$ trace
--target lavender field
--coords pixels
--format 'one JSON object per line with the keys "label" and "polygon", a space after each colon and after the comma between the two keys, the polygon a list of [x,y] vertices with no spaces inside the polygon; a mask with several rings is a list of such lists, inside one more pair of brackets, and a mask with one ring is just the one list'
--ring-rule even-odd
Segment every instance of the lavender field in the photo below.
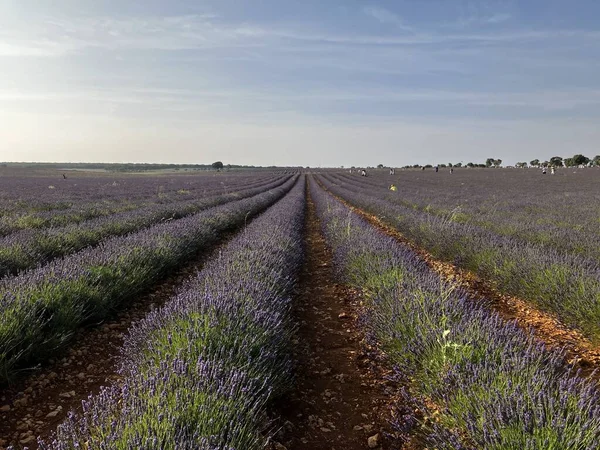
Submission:
{"label": "lavender field", "polygon": [[[595,449],[600,447],[600,396],[592,370],[584,371],[560,348],[549,348],[530,330],[500,316],[486,299],[473,301],[472,294],[441,278],[417,249],[476,274],[495,287],[555,316],[564,326],[583,331],[593,347],[600,337],[600,169],[566,170],[543,176],[536,170],[464,169],[452,172],[370,171],[367,177],[334,169],[304,173],[283,170],[131,175],[127,174],[2,171],[0,190],[0,448],[80,449],[256,449],[329,448],[337,442],[345,448],[434,449]],[[339,369],[339,345],[318,332],[307,336],[302,311],[339,323],[344,352],[354,369]],[[319,361],[327,368],[317,373],[326,380],[301,393],[297,386],[317,375],[297,360],[298,351],[306,345],[304,360]],[[336,403],[356,410],[360,423],[349,427],[347,418],[335,414]],[[364,217],[375,216],[402,234],[410,246]],[[321,300],[328,285],[344,306],[326,306]],[[287,411],[294,395],[317,412]],[[317,268],[331,266],[334,279],[326,280]],[[371,382],[368,396],[361,390]]]}
{"label": "lavender field", "polygon": [[[536,169],[496,169],[486,170],[456,169],[454,173],[427,171],[399,171],[394,175],[373,171],[369,178],[347,173],[330,173],[319,176],[319,180],[331,191],[358,207],[381,218],[413,242],[438,258],[474,272],[490,282],[500,291],[521,297],[556,316],[565,323],[582,331],[596,343],[600,338],[600,168],[578,169],[557,170],[556,175],[543,175]],[[397,191],[388,190],[391,184],[396,184]]]}
{"label": "lavender field", "polygon": [[[332,174],[331,178],[350,185],[358,185],[363,193],[379,193],[381,197],[403,206],[457,223],[467,224],[487,229],[501,236],[508,236],[533,244],[546,246],[557,251],[598,258],[600,254],[600,168],[558,168],[555,174],[544,176],[539,169],[495,169],[489,170],[457,168],[451,175],[445,167],[437,173],[432,170],[398,170],[393,176],[386,171],[371,170],[367,178],[345,172]],[[388,191],[389,184],[395,184],[397,188],[395,195]]]}
{"label": "lavender field", "polygon": [[[483,305],[467,300],[467,294],[442,281],[416,254],[372,226],[313,183],[311,187],[327,239],[334,252],[334,260],[341,278],[367,292],[369,305],[363,319],[372,340],[382,346],[394,364],[395,375],[406,381],[407,389],[403,392],[394,424],[400,440],[407,442],[415,428],[420,428],[426,448],[453,449],[483,448],[488,449],[592,449],[600,446],[600,395],[591,381],[581,378],[558,351],[550,351],[514,324],[505,322]],[[420,423],[411,414],[411,408],[416,408],[435,420]]]}
{"label": "lavender field", "polygon": [[[216,196],[204,195],[211,180],[200,177],[200,183],[193,179],[176,180],[180,185],[195,186],[202,191],[194,200],[171,201],[163,206],[143,207],[124,213],[118,213],[60,228],[46,228],[41,232],[30,231],[26,236],[19,232],[5,236],[1,251],[6,260],[4,274],[32,266],[30,270],[0,279],[0,314],[3,318],[0,328],[0,375],[6,382],[19,365],[30,364],[48,356],[47,350],[62,346],[74,329],[87,322],[100,320],[128,299],[140,293],[205,247],[218,240],[219,234],[245,221],[284,195],[297,180],[289,175],[263,183],[252,180],[248,188],[238,186],[232,193]],[[60,204],[72,208],[72,197],[68,192],[56,194],[53,204],[49,198],[43,199],[46,206]],[[32,210],[36,210],[36,193],[48,180],[39,178],[26,198],[18,200],[30,203]],[[232,184],[234,180],[223,178],[211,185]],[[144,189],[136,184],[137,179],[128,179],[135,190]],[[48,262],[50,256],[61,257]],[[90,195],[89,201],[94,203],[94,196]],[[155,178],[154,183],[166,181]],[[142,179],[142,185],[149,180]]]}

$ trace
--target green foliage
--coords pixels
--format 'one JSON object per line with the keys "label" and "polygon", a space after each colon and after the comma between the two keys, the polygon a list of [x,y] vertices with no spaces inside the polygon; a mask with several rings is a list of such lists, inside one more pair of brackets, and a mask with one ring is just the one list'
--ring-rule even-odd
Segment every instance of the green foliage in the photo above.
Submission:
{"label": "green foliage", "polygon": [[555,157],[550,158],[549,164],[552,166],[557,167],[562,167],[563,165],[563,158],[558,156],[553,156]]}
{"label": "green foliage", "polygon": [[587,165],[590,161],[591,160],[587,157],[581,154],[577,154],[572,157],[574,165]]}

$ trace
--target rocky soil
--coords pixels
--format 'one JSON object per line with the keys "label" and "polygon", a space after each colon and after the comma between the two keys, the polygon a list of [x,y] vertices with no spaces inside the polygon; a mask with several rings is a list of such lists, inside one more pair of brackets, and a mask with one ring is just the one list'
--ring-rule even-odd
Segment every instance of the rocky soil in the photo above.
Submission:
{"label": "rocky soil", "polygon": [[282,416],[281,428],[274,449],[353,450],[375,448],[394,449],[394,440],[388,430],[387,421],[391,413],[390,400],[395,389],[394,383],[388,379],[384,361],[381,354],[366,344],[363,329],[357,324],[362,308],[361,294],[335,282],[330,252],[327,248],[311,201],[310,200],[306,224],[306,262],[301,275],[295,312],[299,323],[299,333],[295,354],[298,364],[296,390],[280,402],[279,409]]}

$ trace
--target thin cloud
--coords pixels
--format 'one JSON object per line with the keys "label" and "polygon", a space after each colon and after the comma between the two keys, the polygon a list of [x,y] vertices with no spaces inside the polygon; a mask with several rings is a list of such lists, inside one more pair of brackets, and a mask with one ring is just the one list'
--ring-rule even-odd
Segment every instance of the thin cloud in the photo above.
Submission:
{"label": "thin cloud", "polygon": [[[331,34],[304,27],[286,28],[249,23],[237,24],[222,23],[215,15],[195,15],[164,17],[133,17],[127,18],[101,17],[82,19],[55,19],[23,24],[18,28],[10,28],[7,24],[0,23],[4,28],[0,33],[0,56],[33,56],[58,57],[92,48],[101,48],[115,50],[158,50],[169,51],[232,48],[248,48],[268,46],[272,48],[286,46],[288,40],[323,45],[412,46],[453,43],[483,44],[558,39],[571,39],[594,40],[600,39],[600,32],[583,30],[519,30],[503,32],[463,33],[444,33],[429,31],[418,31],[406,25],[400,17],[388,10],[377,7],[366,7],[364,12],[382,23],[389,23],[402,30],[412,32],[393,35],[347,33]],[[501,13],[485,18],[486,23],[497,24],[510,19],[510,15]]]}
{"label": "thin cloud", "polygon": [[473,43],[515,42],[539,40],[547,40],[555,38],[566,38],[600,40],[600,32],[580,30],[542,30],[519,30],[501,33],[446,33],[446,34],[423,32],[400,36],[361,35],[351,34],[330,34],[306,33],[288,30],[271,30],[267,35],[309,42],[319,42],[337,44],[359,45],[404,46],[428,44],[438,44],[458,42]]}
{"label": "thin cloud", "polygon": [[468,3],[467,6],[457,20],[445,25],[447,27],[460,29],[472,27],[480,27],[490,25],[500,24],[510,20],[513,16],[506,11],[498,10],[497,9],[500,5],[491,4],[485,1],[475,3]]}
{"label": "thin cloud", "polygon": [[0,35],[0,56],[41,56],[54,57],[85,50],[89,48],[131,49],[176,50],[245,46],[249,39],[261,39],[266,34],[261,27],[248,25],[232,26],[219,24],[214,21],[216,15],[187,15],[183,16],[151,17],[133,17],[122,19],[113,17],[73,18],[66,19],[54,18],[41,21],[21,24],[11,28],[9,23],[0,23],[3,29]]}
{"label": "thin cloud", "polygon": [[282,104],[298,111],[306,111],[306,106],[329,105],[333,102],[345,103],[382,104],[429,104],[497,108],[505,107],[543,111],[567,111],[586,106],[600,107],[600,90],[592,89],[567,89],[559,91],[507,92],[500,93],[423,89],[400,90],[396,89],[339,89],[341,88],[307,90],[300,93],[287,89],[246,89],[242,88],[222,89],[178,89],[158,87],[154,88],[120,89],[90,89],[75,91],[36,92],[13,90],[0,90],[0,101],[8,102],[12,101],[51,102],[82,101],[121,104],[140,104],[190,108],[200,105],[221,105],[223,100],[233,106],[252,106],[258,111],[278,110]]}
{"label": "thin cloud", "polygon": [[379,7],[371,6],[363,8],[364,13],[368,15],[382,23],[386,24],[390,24],[400,29],[412,32],[413,28],[405,24],[405,23],[400,16],[386,9]]}

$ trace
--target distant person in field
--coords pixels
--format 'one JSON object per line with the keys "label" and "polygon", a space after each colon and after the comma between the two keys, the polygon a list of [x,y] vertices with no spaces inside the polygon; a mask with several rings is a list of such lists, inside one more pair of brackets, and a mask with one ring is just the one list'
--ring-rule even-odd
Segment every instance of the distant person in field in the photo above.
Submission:
{"label": "distant person in field", "polygon": [[425,171],[425,167],[423,166],[421,170],[424,171]]}
{"label": "distant person in field", "polygon": [[439,170],[439,168],[436,164],[435,169],[436,174]]}
{"label": "distant person in field", "polygon": [[366,177],[367,175],[366,170],[362,169],[364,170],[361,170],[361,176]]}
{"label": "distant person in field", "polygon": [[554,175],[555,173],[555,167],[552,167],[551,170],[551,174]]}
{"label": "distant person in field", "polygon": [[453,168],[450,168],[450,174],[453,174]]}
{"label": "distant person in field", "polygon": [[542,172],[542,174],[546,174],[547,172],[547,168],[545,167],[543,167]]}
{"label": "distant person in field", "polygon": [[395,169],[391,168],[390,169],[390,175],[394,175],[395,173]]}
{"label": "distant person in field", "polygon": [[67,179],[66,174],[63,173],[63,175],[62,173],[63,179]]}

